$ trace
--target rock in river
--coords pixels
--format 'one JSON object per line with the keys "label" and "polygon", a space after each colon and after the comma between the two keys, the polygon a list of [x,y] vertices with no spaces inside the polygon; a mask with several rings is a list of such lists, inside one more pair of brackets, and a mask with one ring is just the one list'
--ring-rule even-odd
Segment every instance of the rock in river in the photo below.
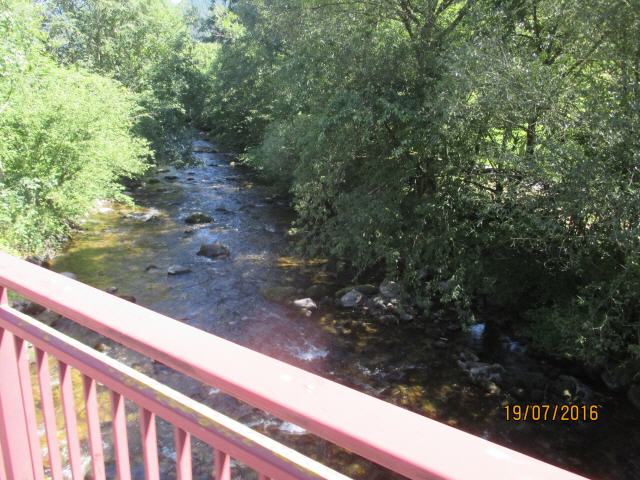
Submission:
{"label": "rock in river", "polygon": [[340,305],[344,308],[356,308],[363,301],[364,297],[358,290],[353,289],[343,295],[340,299]]}
{"label": "rock in river", "polygon": [[491,382],[501,383],[502,375],[506,370],[499,364],[492,364],[476,361],[469,360],[471,361],[458,360],[458,364],[467,374],[473,382],[479,385],[487,386]]}
{"label": "rock in river", "polygon": [[380,284],[379,289],[380,293],[387,299],[396,299],[400,296],[401,292],[400,286],[394,281],[389,280],[385,280]]}
{"label": "rock in river", "polygon": [[213,221],[212,217],[202,212],[195,212],[186,217],[185,222],[188,224],[200,224],[209,223]]}
{"label": "rock in river", "polygon": [[296,300],[292,303],[297,306],[304,309],[310,310],[317,309],[317,306],[315,302],[310,298],[304,298]]}
{"label": "rock in river", "polygon": [[189,267],[184,266],[180,265],[173,265],[169,267],[167,271],[168,275],[177,275],[189,273],[192,271]]}
{"label": "rock in river", "polygon": [[369,284],[359,284],[361,285],[356,285],[345,287],[339,290],[335,294],[337,298],[341,298],[347,293],[352,290],[356,290],[364,295],[374,295],[378,292],[378,288],[373,285]]}
{"label": "rock in river", "polygon": [[221,243],[217,242],[206,244],[202,244],[199,251],[196,255],[208,257],[213,259],[221,257],[228,257],[230,253],[229,249]]}
{"label": "rock in river", "polygon": [[136,212],[127,214],[126,217],[127,218],[138,221],[147,222],[154,220],[160,217],[160,212],[156,209],[151,208],[145,212]]}

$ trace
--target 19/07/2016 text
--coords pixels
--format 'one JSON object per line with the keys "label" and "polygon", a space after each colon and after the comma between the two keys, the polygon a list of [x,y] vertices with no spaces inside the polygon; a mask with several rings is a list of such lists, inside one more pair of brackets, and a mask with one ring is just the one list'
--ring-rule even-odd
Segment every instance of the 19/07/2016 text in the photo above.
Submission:
{"label": "19/07/2016 text", "polygon": [[523,405],[516,404],[504,406],[505,412],[505,421],[597,421],[600,417],[600,405],[567,405],[529,404]]}

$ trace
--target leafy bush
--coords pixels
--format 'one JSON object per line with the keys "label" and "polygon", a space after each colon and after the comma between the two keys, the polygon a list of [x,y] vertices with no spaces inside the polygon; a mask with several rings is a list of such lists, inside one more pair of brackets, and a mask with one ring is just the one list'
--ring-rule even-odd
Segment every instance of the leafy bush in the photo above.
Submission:
{"label": "leafy bush", "polygon": [[69,232],[70,225],[89,210],[97,199],[118,197],[122,187],[117,181],[122,177],[130,177],[144,172],[146,158],[151,154],[146,142],[132,134],[139,111],[135,97],[117,82],[75,67],[59,67],[44,53],[37,9],[28,1],[11,0],[0,3],[0,58],[4,59],[0,72],[0,91],[3,100],[0,121],[0,246],[22,254],[51,253]]}
{"label": "leafy bush", "polygon": [[294,194],[299,229],[306,251],[343,257],[360,271],[383,267],[388,276],[400,278],[427,310],[434,305],[449,305],[469,322],[480,300],[508,309],[543,349],[595,363],[638,355],[640,323],[638,272],[640,261],[640,198],[639,179],[640,75],[637,59],[639,17],[629,4],[591,0],[474,2],[469,0],[437,3],[426,1],[323,2],[239,1],[232,5],[232,14],[213,26],[224,39],[214,68],[215,79],[207,122],[225,143],[249,153],[247,159]]}

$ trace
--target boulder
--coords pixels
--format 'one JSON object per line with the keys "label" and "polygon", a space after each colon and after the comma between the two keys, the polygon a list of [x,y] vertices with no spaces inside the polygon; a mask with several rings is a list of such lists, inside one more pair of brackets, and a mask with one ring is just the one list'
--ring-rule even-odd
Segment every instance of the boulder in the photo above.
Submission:
{"label": "boulder", "polygon": [[195,212],[186,217],[185,222],[190,225],[199,224],[211,223],[214,219],[212,217],[202,212]]}
{"label": "boulder", "polygon": [[401,289],[398,283],[394,281],[390,280],[385,280],[379,285],[379,290],[381,295],[388,299],[398,299],[401,294]]}
{"label": "boulder", "polygon": [[118,295],[118,297],[124,300],[128,301],[132,303],[137,303],[137,299],[133,296],[131,295]]}
{"label": "boulder", "polygon": [[173,265],[169,267],[167,271],[168,275],[177,275],[190,273],[192,270],[188,267],[180,265]]}
{"label": "boulder", "polygon": [[315,302],[310,298],[301,298],[303,299],[294,300],[293,304],[297,306],[304,309],[311,310],[317,309],[317,306]]}
{"label": "boulder", "polygon": [[343,308],[355,308],[363,302],[364,296],[358,290],[352,289],[346,293],[340,298],[339,303]]}
{"label": "boulder", "polygon": [[341,289],[336,292],[336,298],[340,298],[350,291],[352,290],[356,290],[364,295],[374,295],[378,292],[378,288],[373,285],[369,284],[362,284],[358,285],[354,285],[345,287]]}
{"label": "boulder", "polygon": [[204,256],[209,258],[214,259],[222,257],[229,257],[230,253],[229,249],[221,243],[217,242],[212,242],[214,243],[202,244],[197,254],[200,256]]}

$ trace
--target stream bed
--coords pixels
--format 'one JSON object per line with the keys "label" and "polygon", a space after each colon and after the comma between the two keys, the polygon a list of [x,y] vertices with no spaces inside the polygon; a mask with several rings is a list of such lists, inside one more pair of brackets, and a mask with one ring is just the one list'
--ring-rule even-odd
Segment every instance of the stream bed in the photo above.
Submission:
{"label": "stream bed", "polygon": [[[437,420],[592,478],[640,479],[640,413],[624,397],[607,391],[528,353],[527,348],[494,328],[489,317],[465,332],[437,316],[409,321],[385,322],[336,305],[332,295],[341,286],[330,263],[321,259],[304,259],[292,254],[287,234],[294,216],[286,201],[255,181],[255,177],[205,140],[194,141],[195,164],[182,169],[157,167],[130,193],[136,207],[103,203],[85,222],[64,253],[52,261],[53,270],[73,273],[79,280],[196,327]],[[152,362],[91,333],[54,318],[56,327],[193,397],[355,478],[382,479],[398,477],[315,437],[296,425],[281,421],[234,400],[215,389],[203,386],[157,363]],[[598,421],[513,422],[505,420],[505,405],[561,402],[599,405]],[[211,467],[206,448],[194,447],[194,477],[206,478]],[[213,260],[196,254],[203,243],[219,242],[228,248],[229,254]],[[196,211],[212,216],[212,222],[190,225],[184,221]],[[311,297],[319,308],[311,310],[297,308],[291,300]],[[134,448],[134,475],[142,479],[142,466]],[[168,466],[172,458],[171,450],[160,447],[160,454]],[[254,478],[238,465],[233,470],[240,478]],[[481,379],[472,366],[489,365]],[[168,426],[159,426],[159,435],[172,437]],[[167,274],[170,267],[180,267],[185,273]],[[113,466],[107,454],[108,467],[113,477]],[[173,478],[174,473],[168,468],[164,477]]]}

